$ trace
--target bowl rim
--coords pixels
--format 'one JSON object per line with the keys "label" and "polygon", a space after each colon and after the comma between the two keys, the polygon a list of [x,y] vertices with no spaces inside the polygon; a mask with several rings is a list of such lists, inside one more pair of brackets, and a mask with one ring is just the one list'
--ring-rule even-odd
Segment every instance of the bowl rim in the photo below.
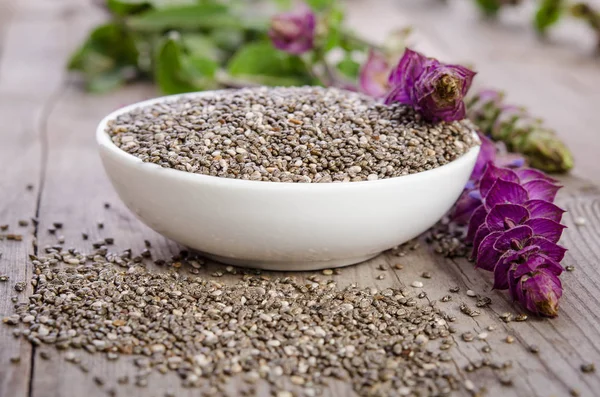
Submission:
{"label": "bowl rim", "polygon": [[106,149],[131,166],[144,167],[160,172],[169,177],[186,181],[192,183],[200,183],[236,187],[279,189],[284,188],[288,190],[295,189],[304,191],[309,190],[319,190],[349,188],[353,187],[360,188],[369,188],[382,185],[413,181],[417,179],[441,173],[451,172],[456,168],[461,168],[478,155],[482,143],[474,129],[473,132],[474,137],[478,143],[461,156],[446,164],[432,169],[416,173],[371,181],[362,181],[342,183],[301,183],[245,180],[232,178],[227,178],[184,171],[171,168],[164,168],[157,164],[145,162],[139,158],[119,148],[112,140],[106,130],[107,123],[121,115],[135,109],[159,103],[174,101],[184,97],[200,97],[213,95],[230,90],[210,90],[206,91],[168,95],[145,100],[124,106],[111,112],[100,121],[96,129],[96,141],[100,149]]}

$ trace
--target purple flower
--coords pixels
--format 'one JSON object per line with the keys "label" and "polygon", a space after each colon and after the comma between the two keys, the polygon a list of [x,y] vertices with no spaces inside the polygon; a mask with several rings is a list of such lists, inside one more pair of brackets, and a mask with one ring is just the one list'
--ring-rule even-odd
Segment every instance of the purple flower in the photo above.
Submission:
{"label": "purple flower", "polygon": [[524,162],[521,156],[507,156],[505,149],[479,133],[482,144],[477,162],[465,190],[455,206],[452,216],[455,223],[468,225],[466,240],[473,245],[472,255],[477,267],[494,273],[494,289],[508,289],[512,298],[520,302],[522,306],[536,314],[552,317],[557,316],[558,302],[563,293],[559,277],[564,269],[560,264],[566,252],[558,243],[565,227],[561,222],[564,211],[553,203],[560,186],[557,181],[538,170],[522,167]]}
{"label": "purple flower", "polygon": [[293,11],[279,14],[273,17],[271,21],[271,26],[269,31],[269,35],[275,47],[288,53],[297,55],[302,54],[312,49],[314,40],[316,23],[316,17],[314,13],[306,4],[303,3]]}
{"label": "purple flower", "polygon": [[431,122],[462,120],[465,116],[465,105],[463,100],[476,73],[460,65],[448,65],[414,51],[407,48],[397,67],[392,72],[389,77],[390,92],[386,96],[386,104],[398,102],[412,106]]}
{"label": "purple flower", "polygon": [[362,92],[375,98],[381,98],[385,96],[389,89],[388,78],[390,67],[386,58],[383,54],[371,48],[368,59],[362,67],[360,71],[359,79],[361,92]]}
{"label": "purple flower", "polygon": [[481,143],[480,151],[475,166],[468,183],[465,189],[465,193],[460,197],[454,208],[452,217],[454,222],[464,225],[468,223],[472,213],[481,203],[481,196],[478,185],[481,178],[488,164],[497,164],[501,167],[508,168],[518,168],[523,166],[525,162],[524,158],[519,155],[507,153],[502,146],[498,149],[500,144],[494,142],[484,135],[478,132]]}
{"label": "purple flower", "polygon": [[509,289],[511,296],[529,310],[540,315],[553,316],[557,314],[558,301],[562,294],[562,287],[558,278],[563,269],[560,263],[567,251],[558,244],[565,226],[560,223],[564,210],[553,204],[556,194],[561,186],[554,180],[538,170],[526,168],[509,169],[495,166],[493,161],[488,161],[482,174],[463,195],[457,206],[461,212],[460,216],[464,219],[471,209],[468,229],[466,239],[474,244],[472,255],[478,268],[494,272],[494,289]]}

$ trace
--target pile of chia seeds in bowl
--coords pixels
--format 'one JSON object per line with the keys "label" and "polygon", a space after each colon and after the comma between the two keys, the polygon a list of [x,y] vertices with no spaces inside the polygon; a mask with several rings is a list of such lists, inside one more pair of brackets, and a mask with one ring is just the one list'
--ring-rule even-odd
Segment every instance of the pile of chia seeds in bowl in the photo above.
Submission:
{"label": "pile of chia seeds in bowl", "polygon": [[208,96],[184,96],[177,99],[137,108],[108,122],[107,132],[118,147],[144,161],[183,171],[220,177],[248,180],[280,182],[351,182],[391,178],[430,170],[455,160],[477,144],[471,123],[466,120],[449,123],[432,124],[425,121],[410,107],[399,104],[387,106],[365,95],[333,88],[310,87],[260,88],[220,91]]}

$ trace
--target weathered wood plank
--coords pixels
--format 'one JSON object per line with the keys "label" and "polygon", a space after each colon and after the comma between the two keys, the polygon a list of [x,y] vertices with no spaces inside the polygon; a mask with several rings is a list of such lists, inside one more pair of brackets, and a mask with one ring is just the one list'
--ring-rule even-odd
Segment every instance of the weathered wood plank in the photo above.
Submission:
{"label": "weathered wood plank", "polygon": [[[14,289],[15,282],[29,281],[32,272],[25,265],[29,254],[33,254],[34,228],[30,220],[36,216],[37,199],[39,192],[40,160],[40,147],[36,134],[41,109],[34,110],[24,101],[15,102],[0,96],[0,135],[0,139],[3,143],[0,147],[0,169],[5,170],[0,178],[0,225],[9,225],[8,231],[0,231],[1,236],[11,233],[22,235],[23,242],[9,241],[0,236],[0,274],[9,276],[8,282],[0,282],[0,318],[13,314],[13,303],[10,297],[17,296],[19,302],[25,302],[25,293],[17,293]],[[12,335],[13,327],[1,326],[0,331],[0,357],[2,357],[2,370],[0,370],[0,395],[13,396],[26,396],[29,384],[31,347],[26,341],[15,339]],[[20,356],[20,364],[9,364],[9,358]],[[18,220],[26,220],[31,223],[26,227],[18,227]],[[28,183],[36,187],[30,191],[26,189]],[[32,293],[29,286],[27,293]]]}
{"label": "weathered wood plank", "polygon": [[[0,130],[3,144],[0,148],[0,167],[12,170],[1,178],[0,225],[5,218],[13,227],[19,218],[35,215],[38,191],[24,192],[24,175],[37,175],[33,183],[39,186],[42,153],[47,150],[47,165],[39,210],[40,222],[38,239],[41,246],[56,243],[56,237],[45,233],[52,222],[63,221],[66,246],[89,250],[91,241],[110,236],[116,239],[115,249],[143,250],[143,239],[151,240],[155,257],[170,257],[181,248],[146,228],[120,203],[105,177],[96,154],[93,133],[97,120],[116,107],[155,95],[150,87],[132,87],[107,96],[89,96],[74,86],[61,88],[64,61],[68,52],[101,14],[79,3],[64,1],[44,6],[45,13],[35,11],[34,2],[26,2],[20,9],[34,12],[33,16],[18,14],[16,26],[9,29],[5,58],[0,64]],[[343,269],[341,275],[331,277],[342,285],[352,283],[379,288],[392,286],[409,288],[413,280],[423,280],[429,300],[439,300],[453,284],[461,286],[462,294],[453,296],[453,301],[437,305],[457,317],[456,347],[450,351],[461,378],[487,388],[491,395],[526,396],[567,395],[570,389],[578,389],[583,396],[592,395],[600,386],[600,380],[596,374],[582,374],[577,367],[584,362],[600,362],[600,332],[597,284],[600,276],[594,265],[600,256],[600,235],[599,192],[567,178],[568,190],[561,197],[561,203],[571,211],[566,217],[570,227],[563,241],[571,250],[565,263],[576,263],[577,271],[564,275],[565,293],[560,317],[555,320],[530,320],[526,322],[505,324],[499,320],[498,313],[517,310],[503,292],[491,292],[491,274],[476,270],[467,261],[450,261],[435,255],[425,246],[402,257],[383,255],[367,263]],[[586,65],[577,65],[583,76],[573,73],[557,79],[567,65],[562,60],[552,61],[551,71],[537,75],[538,65],[550,62],[538,45],[533,60],[522,60],[505,36],[501,49],[494,52],[468,34],[470,28],[449,29],[458,23],[445,11],[437,10],[434,18],[416,6],[399,6],[403,16],[390,13],[389,2],[353,2],[351,18],[361,18],[358,27],[377,38],[392,27],[405,24],[401,20],[421,21],[416,39],[419,48],[440,46],[457,61],[481,61],[481,77],[516,94],[515,99],[527,104],[527,97],[550,116],[560,106],[579,115],[593,96],[593,90],[583,82],[588,76],[598,76]],[[103,357],[81,354],[92,371],[88,375],[61,360],[59,352],[41,347],[52,354],[52,361],[34,360],[31,395],[40,397],[103,396],[114,386],[118,375],[135,373],[131,357],[122,357],[117,363],[109,362]],[[31,231],[27,235],[28,242],[3,246],[4,258],[0,259],[0,273],[5,269],[11,272],[11,283],[0,286],[0,312],[9,313],[12,281],[29,279],[24,265],[33,235]],[[146,390],[131,385],[119,388],[119,395],[143,395],[160,396],[173,389],[180,396],[197,395],[198,391],[182,389],[176,376],[153,374]],[[27,396],[29,363],[0,371],[0,395]],[[467,287],[493,298],[493,306],[474,319],[465,317],[458,309],[460,302],[475,303],[463,294]],[[470,374],[463,367],[488,356],[495,361],[513,360],[513,368],[507,371],[484,369]],[[0,357],[8,357],[20,348],[26,359],[30,346],[14,343],[5,327],[0,327]],[[488,340],[465,343],[459,339],[463,331],[482,332],[490,325],[498,327],[489,333]],[[575,148],[578,157],[586,161],[579,166],[586,172],[594,159],[583,143]],[[574,124],[577,136],[586,137],[583,125],[598,116],[590,112],[589,119],[578,117]],[[353,395],[348,385],[335,383],[327,395]],[[500,386],[499,379],[505,372],[512,376],[515,386],[511,388]],[[577,228],[572,225],[573,216],[586,216],[589,225]],[[404,269],[377,270],[380,264],[389,265],[404,263]],[[479,25],[490,41],[499,36],[494,30]],[[526,350],[528,344],[538,344],[542,351],[536,356]],[[108,383],[102,389],[93,383],[92,376],[100,376]],[[563,86],[572,81],[582,89],[581,95]],[[510,346],[501,340],[509,333],[518,340]],[[47,149],[37,137],[41,131],[47,136]],[[424,270],[435,275],[429,281],[419,277]],[[237,384],[231,383],[228,395],[237,395]],[[488,355],[480,350],[486,343],[494,349]],[[81,240],[81,231],[90,234],[90,242]],[[259,385],[259,395],[267,395],[266,386]],[[209,278],[215,267],[208,267],[203,274]],[[43,43],[44,36],[54,40],[50,46]],[[539,94],[546,97],[545,102],[536,102]],[[544,82],[551,87],[535,91]],[[312,273],[297,273],[295,277],[307,277]],[[104,209],[104,201],[112,204],[110,209]],[[104,229],[96,228],[99,221],[104,222]],[[39,74],[40,65],[44,65],[45,74]]]}
{"label": "weathered wood plank", "polygon": [[[47,118],[55,95],[60,89],[64,75],[64,60],[71,48],[64,46],[64,36],[67,28],[63,21],[50,18],[32,20],[30,12],[24,9],[25,3],[5,0],[0,4],[0,125],[0,167],[3,171],[0,180],[0,224],[8,224],[10,229],[0,234],[15,233],[23,235],[23,242],[0,240],[0,273],[10,276],[9,282],[0,283],[0,312],[2,316],[12,314],[14,304],[9,297],[18,296],[18,302],[26,302],[25,293],[18,293],[13,289],[15,282],[27,282],[27,295],[32,293],[29,283],[32,268],[27,267],[28,255],[37,252],[34,245],[36,229],[31,219],[37,217],[37,206],[43,187],[43,170],[45,163],[45,146],[44,133]],[[12,338],[10,327],[1,326],[0,331],[0,356],[3,360],[0,372],[0,395],[7,396],[23,397],[28,395],[32,364],[32,347],[25,340]],[[9,359],[14,356],[20,356],[20,364],[10,364]],[[18,227],[18,220],[29,220],[29,227]],[[31,190],[25,188],[31,184]]]}

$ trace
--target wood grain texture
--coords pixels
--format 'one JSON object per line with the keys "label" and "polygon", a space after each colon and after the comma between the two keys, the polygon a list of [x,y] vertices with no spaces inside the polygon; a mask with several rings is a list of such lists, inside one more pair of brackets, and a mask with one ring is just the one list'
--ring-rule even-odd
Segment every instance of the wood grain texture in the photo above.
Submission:
{"label": "wood grain texture", "polygon": [[[120,106],[157,95],[152,86],[132,86],[108,95],[95,96],[84,93],[76,81],[65,78],[64,61],[90,28],[105,16],[90,3],[74,0],[24,0],[17,1],[0,0],[0,11],[11,5],[10,18],[0,12],[0,151],[0,224],[8,223],[14,232],[19,219],[39,216],[39,228],[22,228],[24,243],[0,241],[0,274],[10,275],[10,283],[0,283],[0,314],[11,314],[14,281],[28,281],[27,255],[34,252],[32,242],[35,236],[40,247],[56,243],[57,236],[46,233],[52,222],[64,222],[65,246],[90,251],[92,242],[105,237],[115,238],[115,250],[130,248],[139,253],[144,247],[144,240],[151,241],[154,258],[169,258],[182,248],[145,227],[119,201],[103,171],[95,149],[94,130],[101,117]],[[363,264],[342,269],[340,276],[318,276],[335,280],[342,286],[352,283],[379,288],[392,286],[410,289],[414,280],[424,281],[427,298],[457,318],[456,346],[450,350],[452,365],[460,377],[488,390],[490,396],[564,396],[577,389],[581,396],[596,396],[600,387],[598,374],[583,374],[578,367],[585,362],[600,364],[600,273],[597,266],[600,255],[600,189],[576,177],[567,177],[558,202],[570,211],[564,219],[569,227],[562,241],[570,250],[564,264],[573,264],[577,269],[562,276],[565,289],[559,318],[552,320],[533,319],[505,324],[498,316],[504,312],[519,312],[504,292],[491,291],[491,274],[477,269],[466,260],[449,260],[433,253],[425,243],[401,257],[388,253]],[[504,26],[482,24],[465,1],[450,2],[449,8],[443,8],[434,1],[355,0],[349,3],[351,23],[373,39],[381,39],[386,31],[410,23],[418,29],[413,38],[416,47],[454,61],[477,63],[482,84],[506,88],[510,98],[529,106],[559,129],[577,154],[578,173],[598,181],[600,168],[594,155],[599,141],[590,139],[596,131],[588,127],[600,121],[591,101],[598,99],[593,85],[600,82],[599,66],[586,55],[585,41],[576,50],[562,30],[552,37],[554,43],[541,45],[522,28],[516,32]],[[32,350],[28,344],[15,342],[8,327],[0,326],[0,397],[99,397],[115,386],[117,376],[136,373],[130,356],[111,363],[102,356],[78,352],[90,369],[89,375],[61,359],[61,353],[46,345]],[[150,377],[148,387],[120,386],[118,396],[162,397],[169,389],[179,396],[198,396],[200,391],[181,388],[179,379],[173,374],[155,374]],[[492,305],[475,318],[467,317],[458,310],[461,302],[474,306],[474,299],[464,295],[467,288],[492,298]],[[486,368],[471,374],[464,368],[487,358],[496,363],[512,361],[512,368],[501,370]],[[324,395],[354,395],[349,385],[335,381]],[[489,333],[485,341],[462,342],[460,335],[465,331]],[[453,286],[460,286],[462,292],[446,303],[438,301]],[[524,26],[520,15],[505,15],[507,26]],[[226,395],[239,395],[240,382],[233,382],[226,387]],[[23,360],[19,366],[7,364],[9,357],[19,352]],[[220,265],[212,264],[202,271],[206,278]],[[514,387],[501,386],[500,378],[511,377]],[[575,226],[573,220],[580,216],[587,220],[586,226]],[[269,396],[266,384],[257,386],[260,396]],[[107,384],[98,388],[92,376],[102,377]],[[528,345],[539,345],[539,355],[528,352]],[[38,359],[41,350],[52,355],[49,361]],[[509,334],[517,340],[511,345],[502,340]],[[313,273],[293,273],[293,277],[306,278]],[[431,280],[420,277],[425,270],[433,274]],[[229,276],[218,280],[232,283],[236,278]],[[36,186],[32,192],[24,188],[29,182]],[[89,241],[82,241],[81,232],[89,234]],[[485,345],[492,347],[491,353],[481,352]],[[392,268],[397,262],[405,266],[400,270]]]}
{"label": "wood grain texture", "polygon": [[[19,12],[17,2],[4,0],[0,5],[0,139],[0,168],[2,172],[0,179],[0,224],[10,225],[8,230],[0,235],[11,233],[23,235],[22,243],[3,239],[0,243],[0,273],[10,276],[9,282],[0,283],[0,312],[2,316],[12,314],[14,304],[9,297],[18,296],[19,303],[25,301],[25,293],[18,293],[13,289],[16,282],[28,282],[27,293],[32,293],[28,281],[31,276],[31,269],[26,266],[28,255],[35,253],[35,225],[31,219],[37,217],[37,207],[43,183],[44,145],[41,136],[51,100],[64,75],[62,66],[57,58],[65,55],[64,51],[54,55],[54,63],[47,63],[44,54],[47,49],[53,46],[53,37],[60,32],[60,27],[51,21],[45,21],[35,24],[28,23]],[[4,360],[0,372],[0,396],[24,396],[28,394],[32,363],[31,357],[32,349],[30,345],[13,337],[11,328],[2,326],[0,330],[0,356]],[[26,81],[37,85],[37,89],[21,92],[17,95],[11,95],[13,84]],[[39,65],[46,62],[47,69],[39,70],[33,78],[28,71],[21,68],[24,61]],[[8,364],[9,357],[20,356],[20,364]],[[18,227],[18,220],[29,221],[28,227]],[[27,189],[26,185],[31,185],[33,189]]]}

